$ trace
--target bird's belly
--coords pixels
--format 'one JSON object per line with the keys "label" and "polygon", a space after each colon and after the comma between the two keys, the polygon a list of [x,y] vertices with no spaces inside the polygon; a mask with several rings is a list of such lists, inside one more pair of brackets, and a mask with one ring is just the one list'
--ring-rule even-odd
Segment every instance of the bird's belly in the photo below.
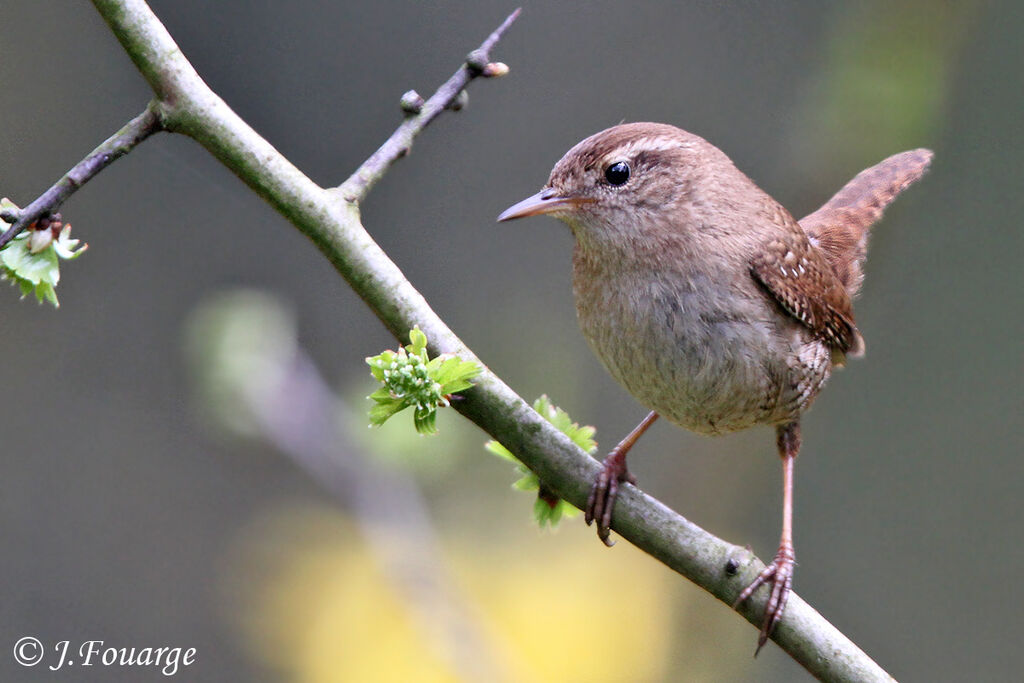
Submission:
{"label": "bird's belly", "polygon": [[729,306],[719,305],[706,293],[667,291],[658,283],[630,291],[644,293],[627,301],[608,288],[598,300],[584,301],[577,295],[578,316],[584,336],[612,376],[645,406],[673,422],[698,433],[715,434],[736,431],[759,424],[772,424],[795,418],[807,406],[830,372],[829,352],[821,343],[809,342],[798,326],[764,319],[763,303],[730,296]]}

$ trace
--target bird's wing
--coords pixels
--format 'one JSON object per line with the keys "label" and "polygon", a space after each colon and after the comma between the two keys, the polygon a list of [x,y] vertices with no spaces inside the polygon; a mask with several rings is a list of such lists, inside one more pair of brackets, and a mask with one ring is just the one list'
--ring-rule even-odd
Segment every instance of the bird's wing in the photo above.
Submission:
{"label": "bird's wing", "polygon": [[863,351],[863,340],[854,322],[850,297],[833,270],[819,250],[815,249],[798,225],[790,218],[782,234],[773,236],[750,262],[750,269],[753,276],[785,311],[798,320],[829,346],[848,355],[860,355]]}

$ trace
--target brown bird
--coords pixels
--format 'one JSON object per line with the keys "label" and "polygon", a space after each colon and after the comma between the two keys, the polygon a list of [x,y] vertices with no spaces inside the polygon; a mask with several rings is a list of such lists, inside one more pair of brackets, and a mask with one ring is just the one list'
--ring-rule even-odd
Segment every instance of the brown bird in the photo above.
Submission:
{"label": "brown bird", "polygon": [[862,282],[868,230],[895,197],[925,172],[933,153],[923,148],[895,155],[858,174],[824,206],[800,222],[742,173],[722,151],[698,136],[666,124],[634,123],[612,127],[578,143],[555,166],[543,190],[502,212],[499,222],[546,213],[567,223],[574,235],[573,286],[579,323],[585,338],[612,376],[652,412],[608,454],[585,509],[587,524],[596,520],[599,537],[608,545],[614,502],[621,482],[637,483],[626,467],[626,452],[659,415],[697,433],[716,435],[760,425],[775,425],[784,475],[784,504],[781,540],[774,560],[736,599],[737,606],[765,583],[772,584],[757,647],[762,647],[783,615],[791,586],[794,563],[792,535],[793,464],[800,447],[800,419],[837,365],[864,352],[864,341],[855,323],[851,303]]}

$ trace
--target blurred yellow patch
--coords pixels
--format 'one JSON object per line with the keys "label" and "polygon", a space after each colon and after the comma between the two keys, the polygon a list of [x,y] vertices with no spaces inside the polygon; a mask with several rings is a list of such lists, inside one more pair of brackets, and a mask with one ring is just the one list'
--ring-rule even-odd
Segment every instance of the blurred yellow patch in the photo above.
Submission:
{"label": "blurred yellow patch", "polygon": [[520,534],[496,533],[490,544],[453,543],[443,560],[451,599],[441,602],[427,580],[417,588],[415,570],[422,557],[382,559],[378,545],[367,545],[355,526],[330,507],[285,510],[256,525],[229,559],[227,587],[247,645],[265,664],[295,681],[569,681],[656,681],[664,676],[671,633],[672,607],[666,596],[666,582],[680,580],[658,563],[625,544],[611,556],[587,533],[566,533],[554,538],[524,526]]}

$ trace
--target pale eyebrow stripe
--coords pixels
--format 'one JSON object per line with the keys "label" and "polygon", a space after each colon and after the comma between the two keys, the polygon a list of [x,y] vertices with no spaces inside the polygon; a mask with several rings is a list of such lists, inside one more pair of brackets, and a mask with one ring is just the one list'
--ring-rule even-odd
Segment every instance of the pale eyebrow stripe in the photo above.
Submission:
{"label": "pale eyebrow stripe", "polygon": [[602,163],[608,163],[632,156],[634,152],[643,151],[665,151],[686,146],[684,142],[675,137],[659,136],[660,137],[646,138],[632,141],[617,148],[603,157]]}

